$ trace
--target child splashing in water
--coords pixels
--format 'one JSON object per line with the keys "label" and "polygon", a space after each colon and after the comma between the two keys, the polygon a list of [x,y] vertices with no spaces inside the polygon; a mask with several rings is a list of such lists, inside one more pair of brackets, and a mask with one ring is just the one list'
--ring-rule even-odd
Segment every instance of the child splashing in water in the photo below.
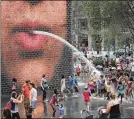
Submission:
{"label": "child splashing in water", "polygon": [[90,97],[88,89],[88,88],[87,84],[84,89],[84,92],[83,93],[85,105],[88,111],[89,111],[89,107]]}
{"label": "child splashing in water", "polygon": [[58,118],[63,118],[64,114],[64,107],[62,103],[60,103],[59,108],[59,113],[60,117]]}
{"label": "child splashing in water", "polygon": [[52,106],[53,114],[51,118],[55,118],[55,114],[57,109],[56,110],[56,106],[59,106],[59,111],[60,117],[58,118],[63,118],[64,112],[64,108],[62,103],[59,104],[59,101],[60,103],[62,99],[63,101],[64,97],[60,97],[60,95],[57,90],[58,89],[54,89],[54,93],[52,97],[50,103],[51,108]]}
{"label": "child splashing in water", "polygon": [[56,103],[58,103],[58,92],[55,88],[54,90],[54,93],[51,99],[50,104],[52,108],[53,112],[53,114],[51,118],[55,118],[56,108]]}

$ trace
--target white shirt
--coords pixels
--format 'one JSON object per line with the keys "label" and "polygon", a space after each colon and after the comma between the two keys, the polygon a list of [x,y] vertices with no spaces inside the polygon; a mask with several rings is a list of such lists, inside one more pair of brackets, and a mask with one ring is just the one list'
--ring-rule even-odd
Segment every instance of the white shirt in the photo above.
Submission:
{"label": "white shirt", "polygon": [[116,58],[116,64],[120,63],[120,58]]}
{"label": "white shirt", "polygon": [[112,100],[108,103],[114,106],[115,105],[120,104],[120,101],[117,99],[113,100]]}
{"label": "white shirt", "polygon": [[131,71],[134,72],[134,61],[132,64]]}
{"label": "white shirt", "polygon": [[[31,99],[31,101],[36,101],[37,100],[37,90],[35,88],[33,88],[30,90],[30,99]],[[32,96],[32,97],[31,97]],[[32,99],[31,98],[32,98]]]}
{"label": "white shirt", "polygon": [[[11,112],[11,113],[15,113],[19,112],[19,108],[17,103],[11,102],[15,104],[13,111],[12,109]],[[14,98],[11,98],[12,102]],[[11,103],[11,105],[12,105],[12,104]]]}
{"label": "white shirt", "polygon": [[65,87],[66,81],[64,77],[61,81],[61,86],[64,87]]}

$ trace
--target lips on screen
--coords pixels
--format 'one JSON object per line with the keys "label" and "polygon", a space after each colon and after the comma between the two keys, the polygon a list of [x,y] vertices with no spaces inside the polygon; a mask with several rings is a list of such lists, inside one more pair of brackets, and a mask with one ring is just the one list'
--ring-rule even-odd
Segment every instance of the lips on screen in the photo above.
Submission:
{"label": "lips on screen", "polygon": [[[48,78],[51,79],[53,74],[55,70],[56,65],[60,62],[60,59],[62,55],[62,51],[64,50],[64,47],[62,43],[48,36],[33,34],[33,31],[43,31],[52,33],[61,37],[65,39],[67,38],[67,4],[69,3],[60,3],[58,0],[56,6],[54,1],[53,6],[49,3],[47,4],[50,6],[43,9],[43,5],[41,2],[36,4],[31,3],[23,4],[21,7],[25,8],[27,12],[21,12],[21,14],[19,14],[19,12],[18,8],[12,8],[16,5],[10,8],[7,8],[8,10],[2,6],[3,8],[2,17],[3,22],[2,39],[2,72],[5,73],[6,71],[6,76],[9,78],[17,77],[16,78],[21,80],[22,75],[24,76],[24,80],[30,78],[41,76],[44,72],[45,74],[48,73]],[[32,11],[27,11],[28,8],[29,10],[29,4],[33,5],[30,10]],[[34,75],[33,77],[29,76]],[[21,0],[20,3],[22,2]],[[37,5],[37,10],[36,8]]]}

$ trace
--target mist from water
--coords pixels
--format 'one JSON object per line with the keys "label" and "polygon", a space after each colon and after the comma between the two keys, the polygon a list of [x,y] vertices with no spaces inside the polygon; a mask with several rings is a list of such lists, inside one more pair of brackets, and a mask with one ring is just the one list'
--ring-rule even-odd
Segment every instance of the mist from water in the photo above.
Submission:
{"label": "mist from water", "polygon": [[94,73],[95,71],[99,77],[101,73],[99,73],[101,72],[97,70],[93,65],[93,63],[92,65],[90,61],[89,63],[89,60],[75,47],[67,41],[64,39],[54,34],[48,32],[42,31],[33,31],[33,34],[37,34],[42,35],[49,36],[55,39],[56,40],[60,41],[65,45],[69,47],[76,55],[77,56],[81,59],[88,65],[89,69],[90,75]]}

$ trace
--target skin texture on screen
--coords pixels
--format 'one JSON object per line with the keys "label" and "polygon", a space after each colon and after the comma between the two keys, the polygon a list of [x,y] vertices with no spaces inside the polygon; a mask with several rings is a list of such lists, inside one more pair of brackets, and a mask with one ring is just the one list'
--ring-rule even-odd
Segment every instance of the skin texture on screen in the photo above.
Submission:
{"label": "skin texture on screen", "polygon": [[64,48],[63,44],[47,36],[37,35],[30,34],[32,30],[38,30],[47,31],[57,35],[65,39],[66,39],[67,31],[66,23],[67,21],[67,1],[42,1],[34,3],[27,1],[3,1],[1,2],[2,10],[2,42],[1,40],[2,46],[1,44],[2,50],[1,54],[2,56],[2,75],[3,75],[8,79],[12,79],[14,76],[18,81],[19,82],[23,82],[26,80],[30,80],[34,82],[38,80],[39,80],[39,83],[42,75],[46,73],[46,76],[47,80],[51,80],[54,75],[55,71],[56,65],[59,64],[62,53],[62,52]]}

